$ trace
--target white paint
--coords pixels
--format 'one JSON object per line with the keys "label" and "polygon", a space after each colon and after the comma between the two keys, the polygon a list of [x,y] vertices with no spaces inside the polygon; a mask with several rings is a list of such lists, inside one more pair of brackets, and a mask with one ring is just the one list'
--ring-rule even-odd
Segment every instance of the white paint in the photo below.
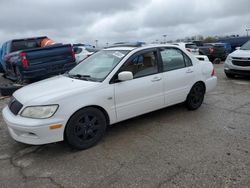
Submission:
{"label": "white paint", "polygon": [[[188,94],[192,86],[198,81],[202,81],[205,83],[207,92],[215,88],[217,81],[217,76],[211,76],[213,65],[207,61],[200,63],[192,54],[185,50],[173,45],[152,45],[133,49],[109,74],[103,82],[93,82],[74,79],[63,76],[59,76],[38,82],[25,87],[15,92],[14,97],[23,104],[23,108],[28,106],[58,104],[59,106],[58,110],[51,118],[45,119],[33,119],[21,117],[20,114],[16,115],[12,114],[7,106],[3,111],[3,117],[8,126],[9,132],[14,139],[20,142],[37,145],[55,142],[64,140],[64,130],[68,120],[78,110],[87,106],[94,105],[102,107],[107,113],[112,124],[152,111],[185,101]],[[180,49],[189,56],[192,61],[193,66],[167,72],[159,73],[152,75],[117,83],[110,84],[110,81],[124,63],[135,53],[144,50],[159,47],[174,47]],[[49,125],[58,123],[63,125],[61,129],[50,130]],[[36,136],[31,136],[28,132],[33,132]],[[108,50],[113,50],[117,48],[105,49]],[[23,165],[28,165],[27,160]],[[126,48],[118,48],[125,50]]]}

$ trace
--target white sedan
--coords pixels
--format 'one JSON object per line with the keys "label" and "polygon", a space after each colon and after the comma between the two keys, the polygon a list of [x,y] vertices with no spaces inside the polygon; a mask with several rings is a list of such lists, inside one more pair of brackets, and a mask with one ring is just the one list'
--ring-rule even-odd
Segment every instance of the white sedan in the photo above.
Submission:
{"label": "white sedan", "polygon": [[195,55],[199,55],[199,49],[195,43],[186,43],[182,42],[180,43],[176,43],[173,45],[177,45],[181,47],[182,48],[184,48],[188,51]]}
{"label": "white sedan", "polygon": [[8,128],[10,135],[17,141],[29,144],[38,145],[66,140],[73,147],[79,149],[85,149],[94,145],[103,137],[107,125],[112,124],[162,108],[184,102],[189,110],[194,110],[199,108],[203,102],[205,93],[214,89],[217,83],[217,78],[213,66],[210,62],[206,61],[202,63],[186,50],[174,45],[153,45],[155,46],[131,47],[113,47],[102,50],[94,54],[75,67],[67,74],[58,76],[35,83],[22,88],[15,92],[7,107],[3,109],[3,116]]}
{"label": "white sedan", "polygon": [[92,55],[94,52],[89,50],[90,49],[84,46],[74,46],[74,48],[76,63],[78,64],[85,59]]}

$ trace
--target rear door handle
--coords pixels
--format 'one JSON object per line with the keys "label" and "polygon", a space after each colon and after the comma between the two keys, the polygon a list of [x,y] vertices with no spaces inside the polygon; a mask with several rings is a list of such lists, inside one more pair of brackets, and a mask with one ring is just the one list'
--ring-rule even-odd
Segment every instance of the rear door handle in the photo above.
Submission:
{"label": "rear door handle", "polygon": [[185,72],[188,73],[192,73],[195,72],[191,69],[189,69]]}
{"label": "rear door handle", "polygon": [[155,77],[150,81],[155,82],[159,81],[163,78],[157,77]]}

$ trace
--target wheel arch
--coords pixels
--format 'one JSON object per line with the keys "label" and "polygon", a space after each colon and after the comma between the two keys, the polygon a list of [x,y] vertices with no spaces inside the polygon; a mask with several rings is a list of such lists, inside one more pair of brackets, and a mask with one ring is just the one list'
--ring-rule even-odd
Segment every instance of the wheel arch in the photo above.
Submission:
{"label": "wheel arch", "polygon": [[200,81],[195,82],[190,89],[189,94],[191,90],[195,84],[200,83],[204,86],[205,92],[206,94],[206,85],[204,81],[200,80]]}
{"label": "wheel arch", "polygon": [[99,110],[104,114],[106,121],[107,125],[108,124],[110,123],[110,119],[108,114],[106,110],[102,107],[97,105],[87,105],[89,106],[85,106],[77,110],[72,114],[71,115],[67,121],[66,125],[67,127],[67,125],[70,120],[77,112],[86,108],[91,108],[89,107],[95,108]]}
{"label": "wheel arch", "polygon": [[88,105],[90,106],[86,106],[79,109],[74,112],[67,121],[66,126],[65,126],[63,135],[64,139],[66,138],[65,133],[66,128],[68,124],[68,123],[73,116],[79,111],[86,108],[91,108],[89,107],[95,108],[99,110],[104,114],[106,121],[107,125],[109,125],[110,121],[110,120],[109,116],[107,112],[103,107],[96,105]]}

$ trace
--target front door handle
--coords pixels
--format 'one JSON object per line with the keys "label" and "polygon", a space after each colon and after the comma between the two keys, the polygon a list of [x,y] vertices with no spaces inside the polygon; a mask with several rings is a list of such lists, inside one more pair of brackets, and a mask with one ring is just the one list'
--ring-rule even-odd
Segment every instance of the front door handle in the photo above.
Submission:
{"label": "front door handle", "polygon": [[155,82],[159,81],[163,78],[157,77],[155,77],[150,81]]}

